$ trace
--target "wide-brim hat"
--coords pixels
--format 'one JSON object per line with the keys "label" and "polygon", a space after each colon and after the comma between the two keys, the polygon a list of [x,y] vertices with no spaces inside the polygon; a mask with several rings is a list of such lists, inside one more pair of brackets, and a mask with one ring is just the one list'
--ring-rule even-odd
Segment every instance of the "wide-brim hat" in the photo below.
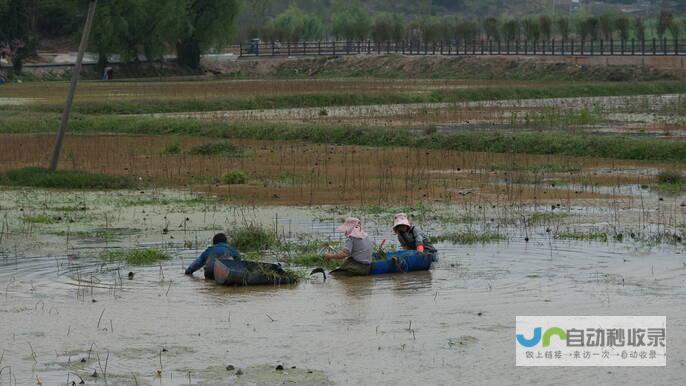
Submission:
{"label": "wide-brim hat", "polygon": [[407,216],[405,213],[399,213],[394,216],[393,230],[394,229],[401,225],[411,226],[411,225]]}

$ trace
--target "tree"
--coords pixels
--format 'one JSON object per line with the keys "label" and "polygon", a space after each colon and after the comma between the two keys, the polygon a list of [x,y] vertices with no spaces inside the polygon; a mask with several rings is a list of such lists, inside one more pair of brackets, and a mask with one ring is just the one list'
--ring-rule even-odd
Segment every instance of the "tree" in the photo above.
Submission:
{"label": "tree", "polygon": [[355,2],[351,4],[343,4],[339,3],[336,7],[332,15],[332,33],[338,38],[342,38],[348,40],[363,40],[368,38],[371,27],[371,19],[366,10],[359,3]]}
{"label": "tree", "polygon": [[582,18],[577,21],[577,32],[582,40],[593,40],[597,39],[598,35],[598,26],[599,22],[597,18],[593,16]]}
{"label": "tree", "polygon": [[0,16],[4,23],[0,25],[0,50],[3,56],[6,56],[12,63],[15,71],[21,72],[24,58],[28,55],[29,50],[28,46],[30,38],[30,22],[28,9],[25,0],[8,0],[4,11],[0,8]]}
{"label": "tree", "polygon": [[486,35],[487,40],[499,40],[498,21],[495,17],[487,17],[483,22],[483,28]]}
{"label": "tree", "polygon": [[637,16],[634,21],[634,26],[636,37],[639,41],[644,41],[646,37],[646,33],[645,35],[646,29],[645,24],[642,17],[641,16]]}
{"label": "tree", "polygon": [[507,41],[513,41],[519,38],[520,30],[520,26],[518,20],[511,18],[506,18],[502,23],[502,34],[503,38]]}
{"label": "tree", "polygon": [[322,20],[318,16],[311,14],[307,14],[303,16],[303,29],[302,38],[307,41],[310,40],[321,40],[322,36],[324,30]]}
{"label": "tree", "polygon": [[526,17],[522,23],[525,35],[527,40],[538,41],[541,35],[541,31],[539,19],[534,17]]}
{"label": "tree", "polygon": [[206,51],[211,48],[217,48],[229,43],[234,33],[235,21],[239,11],[239,0],[170,0],[160,3],[181,3],[180,14],[180,28],[176,45],[177,51],[177,59],[179,63],[195,69],[199,67],[201,52]]}
{"label": "tree", "polygon": [[480,33],[479,24],[472,20],[458,19],[455,23],[454,31],[455,33],[455,38],[460,39],[466,41],[472,41],[477,39]]}
{"label": "tree", "polygon": [[570,28],[569,19],[566,17],[559,17],[556,21],[558,32],[560,36],[563,40],[568,40],[570,36]]}
{"label": "tree", "polygon": [[392,42],[390,41],[398,42],[402,40],[404,35],[404,21],[400,15],[384,12],[377,15],[375,18],[371,33],[374,40],[378,42]]}
{"label": "tree", "polygon": [[599,17],[598,22],[600,30],[604,39],[607,40],[612,40],[614,35],[615,27],[614,16],[608,13],[605,13]]}
{"label": "tree", "polygon": [[304,32],[304,15],[297,5],[293,3],[283,12],[276,17],[273,22],[274,32],[274,36],[277,40],[295,42],[299,41],[302,37]]}
{"label": "tree", "polygon": [[677,20],[672,20],[672,21],[668,26],[668,30],[670,34],[674,40],[679,40],[681,29],[681,27]]}
{"label": "tree", "polygon": [[666,32],[673,23],[673,17],[672,12],[666,9],[662,9],[658,18],[656,30],[658,36],[661,40],[663,38]]}
{"label": "tree", "polygon": [[630,19],[625,16],[619,16],[615,21],[615,26],[619,34],[620,40],[625,41],[629,39],[629,32],[631,25]]}
{"label": "tree", "polygon": [[552,35],[552,20],[549,16],[545,15],[543,15],[539,17],[539,21],[541,34],[544,38],[546,40],[550,40]]}

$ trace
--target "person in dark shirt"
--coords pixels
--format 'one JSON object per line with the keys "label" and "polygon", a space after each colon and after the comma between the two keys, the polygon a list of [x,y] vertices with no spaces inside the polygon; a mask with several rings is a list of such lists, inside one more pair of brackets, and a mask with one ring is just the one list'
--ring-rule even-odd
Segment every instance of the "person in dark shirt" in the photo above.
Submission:
{"label": "person in dark shirt", "polygon": [[212,242],[212,246],[208,247],[197,259],[192,262],[185,272],[186,275],[191,275],[204,266],[205,279],[214,279],[214,263],[217,258],[231,258],[235,260],[240,260],[241,258],[240,254],[236,248],[228,244],[228,240],[226,235],[222,233],[214,235]]}
{"label": "person in dark shirt", "polygon": [[434,260],[436,260],[437,252],[430,239],[417,225],[412,225],[405,213],[399,213],[394,216],[393,230],[396,234],[401,245],[405,249],[411,249],[431,255]]}

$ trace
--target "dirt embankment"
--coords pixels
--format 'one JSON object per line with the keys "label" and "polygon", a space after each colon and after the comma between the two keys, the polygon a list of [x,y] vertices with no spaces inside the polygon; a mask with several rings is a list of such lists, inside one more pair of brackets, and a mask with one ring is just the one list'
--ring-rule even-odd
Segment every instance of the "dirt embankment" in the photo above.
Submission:
{"label": "dirt embankment", "polygon": [[352,77],[465,79],[562,80],[631,81],[646,80],[684,79],[686,75],[681,58],[677,57],[666,58],[618,57],[613,58],[593,57],[555,57],[469,56],[454,57],[440,56],[403,56],[399,55],[377,56],[358,55],[354,56],[286,59],[280,58],[243,59],[224,63],[206,63],[206,69],[210,72],[244,78]]}

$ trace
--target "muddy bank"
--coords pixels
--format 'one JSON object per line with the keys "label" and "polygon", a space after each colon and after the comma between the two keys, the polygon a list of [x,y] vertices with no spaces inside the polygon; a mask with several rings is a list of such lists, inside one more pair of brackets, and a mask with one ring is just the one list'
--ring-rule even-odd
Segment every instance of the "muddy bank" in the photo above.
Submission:
{"label": "muddy bank", "polygon": [[456,57],[434,56],[413,56],[391,55],[377,56],[360,55],[354,56],[283,59],[243,59],[233,62],[215,63],[207,68],[213,72],[244,78],[254,78],[273,77],[277,78],[322,77],[354,77],[407,78],[481,79],[554,80],[628,81],[678,79],[683,78],[683,68],[664,67],[657,63],[646,63],[631,61],[609,65],[605,62],[575,60],[575,57],[564,58],[544,57],[464,56]]}

